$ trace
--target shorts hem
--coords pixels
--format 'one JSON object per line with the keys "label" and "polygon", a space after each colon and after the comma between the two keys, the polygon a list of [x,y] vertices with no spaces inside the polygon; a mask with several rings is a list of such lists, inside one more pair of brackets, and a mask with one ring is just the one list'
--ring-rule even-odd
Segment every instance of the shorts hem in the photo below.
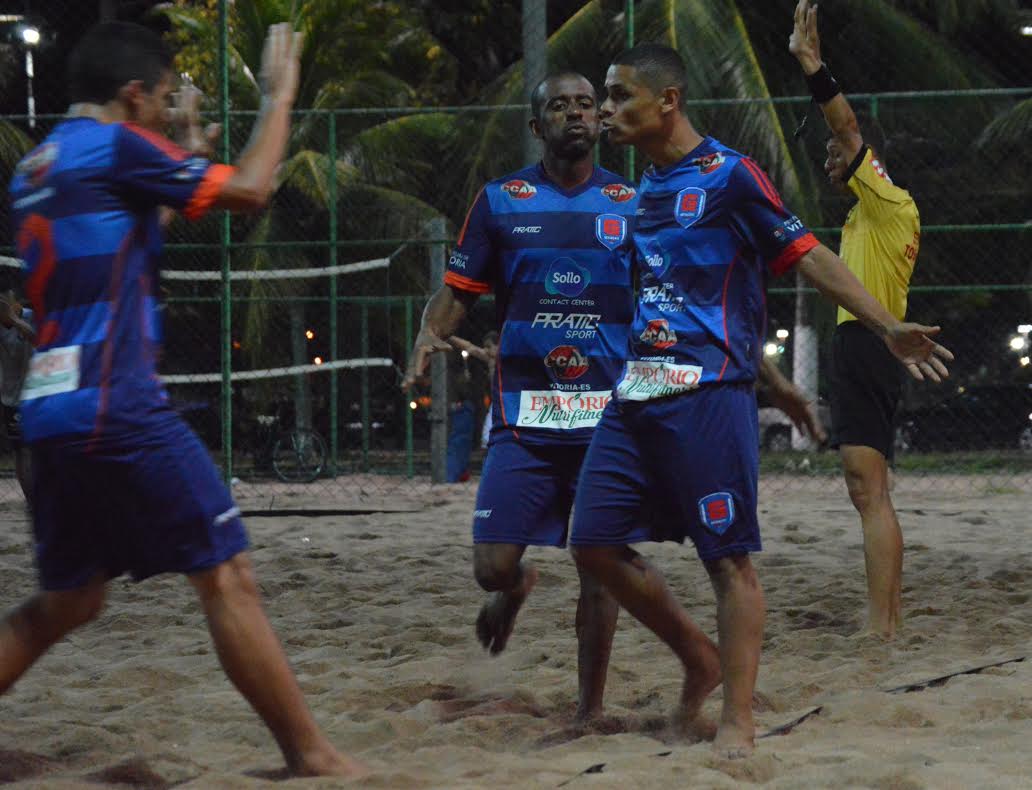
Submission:
{"label": "shorts hem", "polygon": [[721,548],[705,554],[699,553],[698,555],[701,561],[706,562],[720,559],[731,556],[758,553],[762,551],[762,546],[758,543],[751,543],[749,544],[738,544],[731,546]]}
{"label": "shorts hem", "polygon": [[495,537],[474,537],[473,541],[474,545],[483,544],[502,544],[524,546],[535,546],[546,547],[565,548],[568,542],[567,540],[562,540],[561,542],[521,538]]}

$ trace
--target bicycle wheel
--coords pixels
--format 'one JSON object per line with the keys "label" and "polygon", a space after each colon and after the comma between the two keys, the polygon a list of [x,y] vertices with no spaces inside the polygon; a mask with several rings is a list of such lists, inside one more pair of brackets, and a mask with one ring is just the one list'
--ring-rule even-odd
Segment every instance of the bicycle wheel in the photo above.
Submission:
{"label": "bicycle wheel", "polygon": [[310,430],[298,429],[282,435],[276,441],[272,455],[272,464],[277,477],[284,482],[311,482],[321,474],[325,466],[327,454],[325,443],[321,436]]}

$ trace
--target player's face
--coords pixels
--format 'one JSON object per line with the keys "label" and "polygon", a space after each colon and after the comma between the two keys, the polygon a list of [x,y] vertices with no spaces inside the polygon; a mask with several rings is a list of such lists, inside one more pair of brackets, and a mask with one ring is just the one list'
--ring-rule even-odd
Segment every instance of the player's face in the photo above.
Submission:
{"label": "player's face", "polygon": [[143,127],[154,131],[163,132],[168,125],[172,94],[176,86],[175,78],[171,70],[166,70],[159,81],[151,91],[140,90],[134,103],[135,117],[133,121]]}
{"label": "player's face", "polygon": [[547,149],[558,158],[580,158],[590,151],[597,141],[600,134],[597,102],[593,86],[583,77],[565,76],[548,82],[540,117],[536,122],[536,133],[544,142]]}
{"label": "player's face", "polygon": [[621,145],[636,144],[651,136],[662,133],[661,97],[654,93],[651,88],[638,78],[636,68],[625,65],[613,65],[608,70],[605,83],[607,96],[601,107],[600,115],[602,132],[607,135],[610,142]]}
{"label": "player's face", "polygon": [[830,182],[837,187],[841,189],[846,188],[844,177],[849,165],[844,151],[838,141],[833,138],[826,143],[827,157],[824,167],[825,172]]}

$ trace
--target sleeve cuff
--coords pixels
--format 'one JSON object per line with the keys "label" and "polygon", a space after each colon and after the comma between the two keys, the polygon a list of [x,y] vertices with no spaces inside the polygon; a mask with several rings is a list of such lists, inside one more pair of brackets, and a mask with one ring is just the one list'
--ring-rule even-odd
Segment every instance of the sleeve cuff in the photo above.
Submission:
{"label": "sleeve cuff", "polygon": [[769,268],[774,276],[780,276],[795,266],[798,260],[820,243],[812,233],[808,233],[794,241],[779,254],[777,258],[769,262]]}
{"label": "sleeve cuff", "polygon": [[444,281],[445,285],[475,294],[486,294],[491,292],[491,285],[488,283],[477,281],[455,273],[451,271],[445,272]]}
{"label": "sleeve cuff", "polygon": [[225,183],[235,174],[236,168],[227,165],[213,164],[208,168],[203,179],[199,184],[191,199],[182,212],[188,220],[195,221],[203,217],[212,206],[219,196]]}

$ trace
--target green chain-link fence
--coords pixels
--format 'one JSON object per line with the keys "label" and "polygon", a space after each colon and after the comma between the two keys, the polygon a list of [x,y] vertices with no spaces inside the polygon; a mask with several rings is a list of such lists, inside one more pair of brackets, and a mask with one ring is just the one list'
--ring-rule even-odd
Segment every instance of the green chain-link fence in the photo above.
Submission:
{"label": "green chain-link fence", "polygon": [[[471,469],[475,476],[482,458],[479,427],[491,396],[483,364],[455,355],[447,366],[448,395],[435,401],[430,383],[406,394],[397,387],[427,296],[434,290],[467,203],[483,181],[519,167],[523,104],[487,106],[361,108],[299,111],[280,186],[267,212],[254,216],[210,215],[197,224],[177,220],[169,227],[163,281],[165,350],[163,366],[174,401],[235,481],[238,499],[302,508],[371,502],[418,493],[441,474],[433,459],[443,459],[448,420],[473,421]],[[909,318],[944,326],[942,341],[958,355],[950,382],[940,387],[908,384],[899,423],[897,465],[899,485],[928,490],[1026,489],[1032,479],[1032,258],[1028,254],[1032,215],[1029,152],[1001,146],[993,132],[1032,98],[1032,87],[856,94],[854,104],[878,117],[887,134],[885,157],[894,180],[912,191],[922,216],[921,249],[912,283]],[[825,134],[816,110],[799,140],[790,135],[809,108],[809,97],[691,100],[687,109],[701,130],[750,152],[769,171],[788,201],[833,249],[849,203],[821,178]],[[834,310],[789,278],[770,283],[768,352],[786,372],[809,382],[823,401],[826,397],[827,348],[834,325]],[[795,448],[785,420],[766,408],[761,412],[764,484],[769,490],[802,490],[838,478],[835,454]],[[230,161],[245,145],[255,115],[212,101],[211,116],[225,124],[224,158]],[[57,116],[0,116],[0,128],[16,130],[35,143],[58,121]],[[767,114],[774,142],[763,150],[745,147],[739,133],[759,114]],[[494,324],[493,303],[482,299],[461,334],[477,342]],[[602,146],[599,163],[637,177],[644,163]],[[811,326],[818,350],[796,361],[796,341]],[[5,206],[0,224],[9,233]]]}

